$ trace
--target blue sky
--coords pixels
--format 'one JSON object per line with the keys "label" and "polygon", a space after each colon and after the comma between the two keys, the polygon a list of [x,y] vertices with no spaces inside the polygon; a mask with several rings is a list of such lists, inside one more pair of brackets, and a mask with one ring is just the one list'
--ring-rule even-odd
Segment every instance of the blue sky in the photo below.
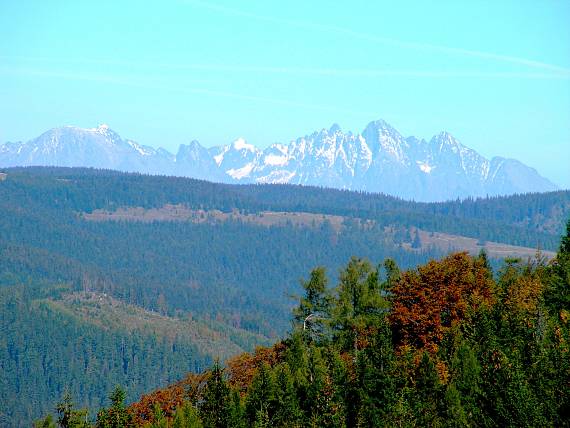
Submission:
{"label": "blue sky", "polygon": [[240,136],[261,147],[289,140],[338,122],[344,130],[361,131],[369,121],[383,118],[405,134],[427,138],[444,129],[488,158],[495,155],[514,157],[530,165],[562,187],[570,188],[570,1],[459,1],[417,2],[244,1],[240,2],[206,1],[19,1],[0,3],[0,142],[31,139],[51,127],[70,124],[89,128],[105,122],[125,137],[175,151],[179,144],[197,139],[206,146],[225,144]]}

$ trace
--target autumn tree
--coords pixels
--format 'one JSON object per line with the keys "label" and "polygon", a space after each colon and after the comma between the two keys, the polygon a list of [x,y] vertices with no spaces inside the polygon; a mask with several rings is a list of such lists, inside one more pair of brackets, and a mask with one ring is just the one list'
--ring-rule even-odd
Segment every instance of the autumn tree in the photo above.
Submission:
{"label": "autumn tree", "polygon": [[485,266],[465,253],[455,253],[439,261],[433,260],[418,268],[404,273],[391,290],[391,298],[392,306],[389,320],[392,326],[396,343],[400,346],[408,345],[420,350],[424,349],[430,352],[436,352],[445,334],[454,326],[462,323],[480,308],[490,305],[493,301],[493,282]]}

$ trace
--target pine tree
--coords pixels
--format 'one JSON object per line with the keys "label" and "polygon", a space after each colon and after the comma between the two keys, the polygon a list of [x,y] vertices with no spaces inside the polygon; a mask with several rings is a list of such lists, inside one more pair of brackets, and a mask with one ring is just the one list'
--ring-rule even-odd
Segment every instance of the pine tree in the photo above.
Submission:
{"label": "pine tree", "polygon": [[416,228],[414,238],[412,242],[412,248],[416,249],[420,249],[422,246],[422,245],[418,230]]}
{"label": "pine tree", "polygon": [[90,425],[87,419],[88,415],[88,410],[76,410],[75,405],[69,392],[65,392],[62,400],[57,404],[56,409],[58,416],[58,423],[61,428],[88,428]]}
{"label": "pine tree", "polygon": [[276,389],[274,377],[270,367],[264,362],[259,368],[257,373],[253,379],[249,389],[248,388],[246,403],[246,416],[251,424],[255,423],[258,419],[261,411],[263,416],[266,412],[270,420],[274,412],[275,406],[275,397]]}
{"label": "pine tree", "polygon": [[275,413],[272,420],[273,425],[277,427],[293,427],[297,425],[301,419],[301,412],[292,377],[291,372],[287,363],[283,363],[276,368],[277,373],[276,378],[276,394]]}
{"label": "pine tree", "polygon": [[378,270],[373,270],[371,264],[367,261],[352,257],[346,268],[340,272],[340,282],[336,289],[336,297],[332,319],[333,335],[341,349],[356,352],[364,346],[370,333],[369,327],[373,326],[375,320],[387,307],[387,302],[381,297]]}
{"label": "pine tree", "polygon": [[308,281],[302,281],[301,284],[305,292],[305,296],[299,299],[299,305],[294,311],[294,315],[297,322],[308,336],[314,339],[318,339],[323,332],[323,326],[327,319],[330,301],[329,294],[327,288],[328,281],[324,267],[317,267],[311,271],[310,278]]}
{"label": "pine tree", "polygon": [[285,360],[289,366],[291,371],[291,376],[298,400],[302,410],[307,411],[308,401],[308,388],[310,383],[309,378],[309,359],[307,346],[303,338],[302,332],[294,331],[289,341],[289,346],[285,355]]}
{"label": "pine tree", "polygon": [[441,423],[440,413],[443,408],[443,399],[444,391],[435,364],[428,354],[424,352],[415,373],[415,380],[414,403],[415,417],[420,426],[435,426]]}
{"label": "pine tree", "polygon": [[51,414],[43,418],[34,422],[34,428],[56,428],[56,425]]}
{"label": "pine tree", "polygon": [[568,319],[570,316],[570,219],[566,227],[566,234],[562,238],[558,253],[547,278],[547,289],[545,295],[545,299],[548,306],[556,315]]}
{"label": "pine tree", "polygon": [[311,426],[324,427],[334,427],[339,426],[340,420],[339,408],[335,400],[336,396],[332,376],[331,378],[327,364],[319,347],[311,346],[309,353],[309,385],[307,399],[308,404],[307,409],[307,419],[311,422]]}
{"label": "pine tree", "polygon": [[231,392],[230,416],[229,417],[229,426],[233,428],[241,428],[246,426],[245,414],[245,410],[239,393],[236,389]]}
{"label": "pine tree", "polygon": [[[482,385],[483,381],[481,375],[482,369],[475,353],[465,341],[458,348],[456,353],[451,362],[450,370],[453,378],[453,382],[448,388],[446,395],[446,399],[449,403],[450,398],[455,399],[457,395],[461,402],[455,406],[461,405],[461,409],[457,408],[455,411],[457,414],[455,418],[459,418],[460,414],[467,421],[474,421],[481,420],[482,416],[480,411],[483,398],[483,390]],[[452,392],[449,388],[453,388]]]}
{"label": "pine tree", "polygon": [[397,399],[396,391],[395,358],[391,337],[391,332],[387,323],[384,319],[378,326],[378,330],[369,346],[360,354],[358,364],[361,392],[363,413],[362,418],[365,426],[374,427],[387,425],[388,418],[394,407]]}
{"label": "pine tree", "polygon": [[386,273],[386,279],[382,286],[382,289],[389,293],[392,288],[400,278],[401,273],[399,267],[393,259],[386,259],[383,264],[384,269]]}
{"label": "pine tree", "polygon": [[566,224],[566,234],[562,236],[558,254],[570,254],[570,219],[569,219]]}
{"label": "pine tree", "polygon": [[200,407],[200,415],[205,428],[225,428],[229,426],[230,412],[230,389],[224,377],[223,370],[217,360],[212,369],[204,390],[203,397],[203,402]]}
{"label": "pine tree", "polygon": [[110,394],[109,398],[111,402],[111,408],[100,410],[97,416],[96,428],[122,428],[134,426],[133,418],[125,406],[126,393],[120,386],[116,386],[112,393]]}

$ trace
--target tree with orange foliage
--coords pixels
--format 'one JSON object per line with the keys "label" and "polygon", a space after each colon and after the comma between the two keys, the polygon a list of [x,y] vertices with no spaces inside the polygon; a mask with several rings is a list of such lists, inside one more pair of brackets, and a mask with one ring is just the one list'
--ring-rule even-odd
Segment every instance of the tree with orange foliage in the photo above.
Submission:
{"label": "tree with orange foliage", "polygon": [[415,270],[406,271],[391,289],[392,309],[389,318],[394,334],[395,342],[400,346],[409,345],[419,350],[436,351],[446,332],[467,319],[473,311],[492,304],[494,283],[486,266],[480,258],[473,259],[466,253],[452,254],[440,261],[433,260]]}

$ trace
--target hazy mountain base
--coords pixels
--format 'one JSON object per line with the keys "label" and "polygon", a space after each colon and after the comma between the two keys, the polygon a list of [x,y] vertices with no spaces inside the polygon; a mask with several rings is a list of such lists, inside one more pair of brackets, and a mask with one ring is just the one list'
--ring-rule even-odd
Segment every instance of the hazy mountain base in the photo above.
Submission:
{"label": "hazy mountain base", "polygon": [[188,145],[181,145],[176,155],[122,138],[106,125],[87,129],[72,127],[55,128],[26,143],[6,143],[0,147],[0,167],[37,165],[105,168],[131,172],[191,177],[218,182],[241,183],[287,183],[386,193],[407,199],[423,201],[440,201],[458,198],[556,190],[556,186],[533,169],[516,160],[498,157],[488,160],[473,150],[463,145],[448,133],[442,132],[428,141],[412,137],[405,138],[386,122],[379,120],[368,124],[361,134],[345,133],[336,125],[297,139],[287,144],[274,144],[261,151],[240,137],[231,144],[207,149],[194,140]]}

